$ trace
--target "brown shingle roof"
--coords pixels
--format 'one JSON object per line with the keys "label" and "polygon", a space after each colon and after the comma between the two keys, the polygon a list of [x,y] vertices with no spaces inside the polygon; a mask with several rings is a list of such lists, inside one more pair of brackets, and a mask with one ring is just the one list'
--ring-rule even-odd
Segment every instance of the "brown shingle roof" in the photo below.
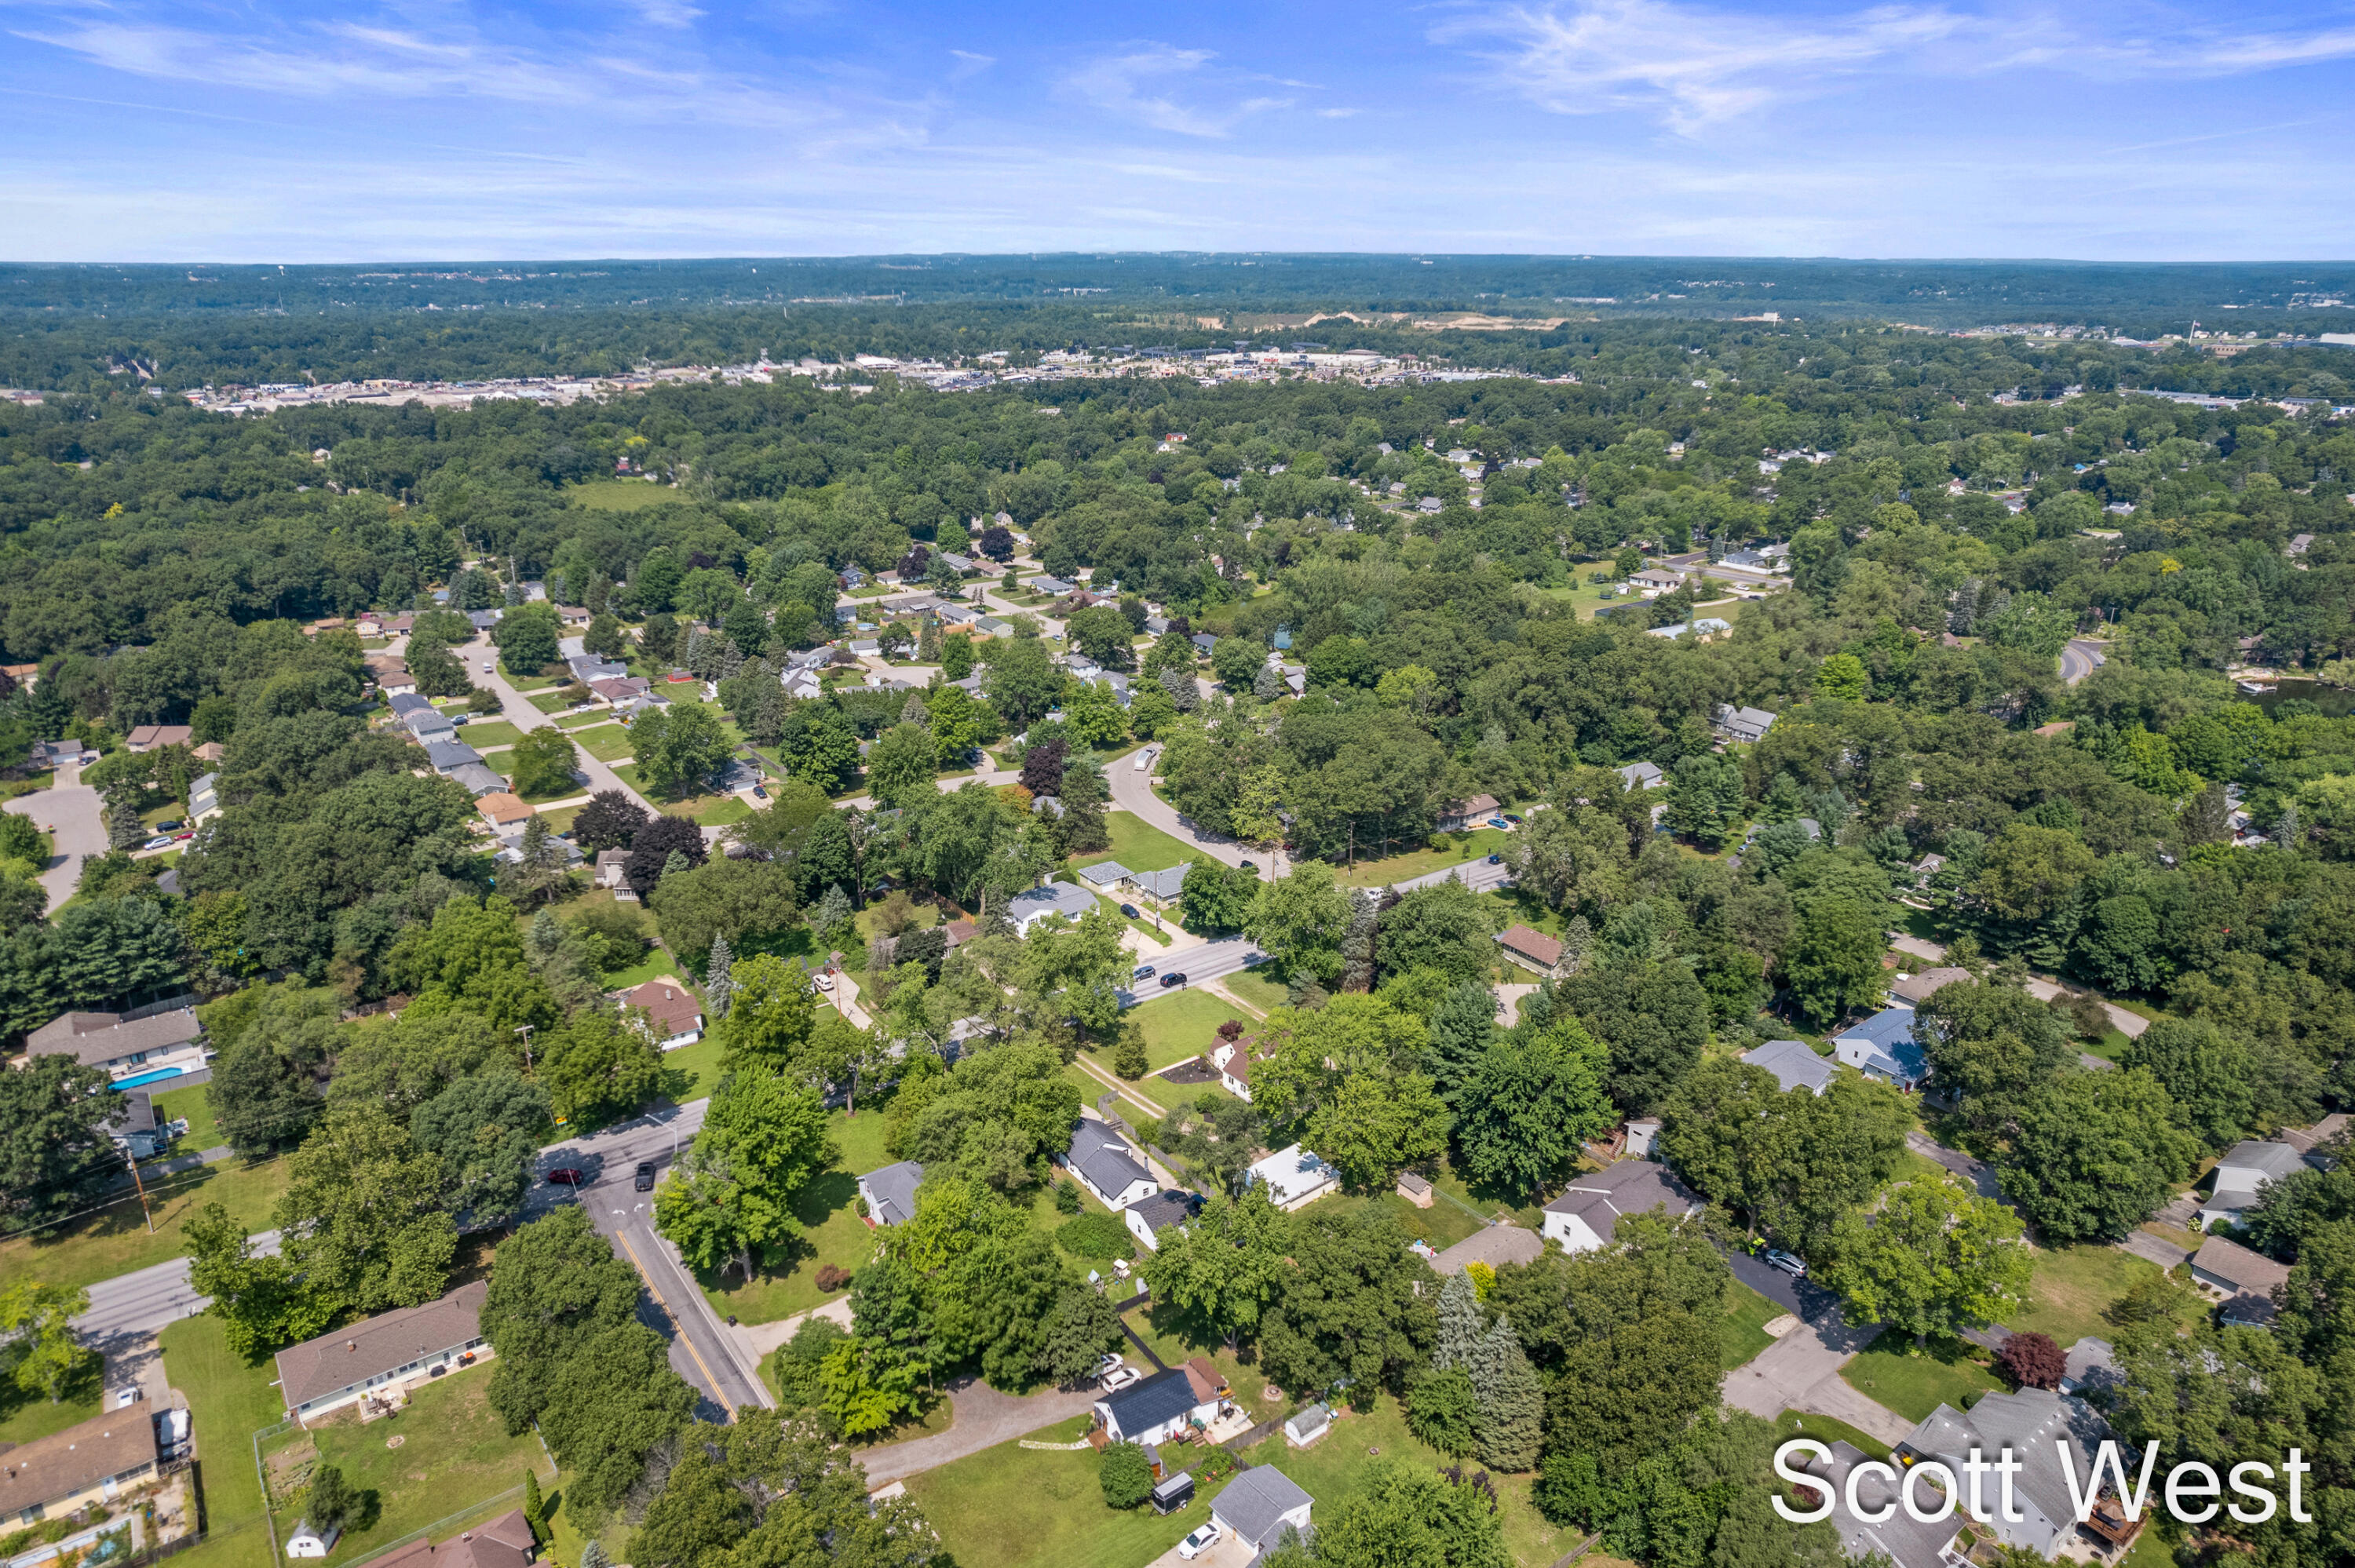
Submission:
{"label": "brown shingle roof", "polygon": [[666,1039],[698,1028],[701,1007],[697,998],[677,980],[658,976],[624,993],[621,999],[624,1006],[645,1012]]}
{"label": "brown shingle roof", "polygon": [[479,1313],[487,1291],[487,1283],[477,1279],[426,1305],[381,1314],[280,1351],[276,1358],[284,1405],[290,1410],[453,1347],[464,1346],[479,1338]]}
{"label": "brown shingle roof", "polygon": [[476,800],[477,809],[493,823],[502,825],[527,821],[535,812],[531,806],[511,792],[495,789],[483,795]]}
{"label": "brown shingle roof", "polygon": [[2190,1261],[2195,1269],[2224,1280],[2240,1291],[2268,1298],[2275,1287],[2287,1284],[2291,1268],[2223,1236],[2209,1236]]}
{"label": "brown shingle roof", "polygon": [[59,1433],[11,1448],[0,1457],[0,1519],[9,1519],[31,1508],[72,1497],[112,1477],[120,1477],[155,1464],[157,1455],[153,1419],[144,1404],[106,1413]]}
{"label": "brown shingle roof", "polygon": [[1555,966],[1560,960],[1562,949],[1561,941],[1518,923],[1508,928],[1497,939],[1501,945],[1548,968]]}
{"label": "brown shingle roof", "polygon": [[521,1568],[533,1562],[534,1545],[532,1531],[521,1508],[437,1544],[421,1539],[361,1564],[357,1568]]}
{"label": "brown shingle roof", "polygon": [[127,744],[133,748],[188,744],[192,732],[190,726],[135,726],[127,736]]}
{"label": "brown shingle roof", "polygon": [[82,1065],[91,1065],[136,1054],[162,1051],[199,1039],[204,1032],[192,1009],[181,1009],[126,1022],[110,1012],[67,1012],[30,1033],[27,1038],[27,1054],[73,1054]]}

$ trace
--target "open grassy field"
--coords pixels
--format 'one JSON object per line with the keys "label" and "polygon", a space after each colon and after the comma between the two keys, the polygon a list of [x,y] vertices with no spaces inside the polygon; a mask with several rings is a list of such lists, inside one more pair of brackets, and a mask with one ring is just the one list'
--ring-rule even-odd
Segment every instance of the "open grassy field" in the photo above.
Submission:
{"label": "open grassy field", "polygon": [[570,503],[589,509],[609,511],[634,511],[683,499],[671,486],[642,479],[618,480],[593,481],[567,487],[564,493]]}
{"label": "open grassy field", "polygon": [[1729,1371],[1745,1364],[1774,1342],[1764,1325],[1785,1313],[1782,1306],[1736,1280],[1728,1284],[1721,1332],[1721,1365]]}
{"label": "open grassy field", "polygon": [[576,744],[587,754],[609,764],[621,762],[634,756],[634,740],[630,730],[617,724],[607,724],[575,731],[573,736]]}
{"label": "open grassy field", "polygon": [[170,1383],[188,1396],[208,1541],[176,1561],[199,1568],[249,1568],[268,1559],[270,1548],[263,1528],[264,1506],[250,1448],[250,1434],[282,1418],[283,1407],[272,1383],[276,1374],[272,1361],[250,1365],[229,1351],[221,1321],[202,1315],[176,1321],[161,1331],[160,1342]]}
{"label": "open grassy field", "polygon": [[2079,1246],[2039,1248],[2034,1253],[2035,1266],[2026,1304],[2004,1324],[2017,1332],[2043,1332],[2065,1349],[2087,1334],[2106,1337],[2112,1332],[2102,1313],[2137,1284],[2160,1276],[2157,1265],[2106,1245],[2087,1245]]}
{"label": "open grassy field", "polygon": [[719,826],[740,821],[751,815],[751,807],[741,798],[733,794],[688,796],[671,800],[663,800],[648,792],[638,779],[638,765],[631,763],[616,767],[613,771],[623,782],[653,801],[665,814],[687,817],[704,826]]}
{"label": "open grassy field", "polygon": [[1986,1393],[2000,1390],[2006,1385],[1970,1357],[1977,1349],[1965,1341],[1932,1340],[1922,1352],[1915,1355],[1909,1341],[1889,1346],[1887,1335],[1843,1366],[1840,1375],[1855,1389],[1909,1420],[1917,1422],[1929,1416],[1941,1403],[1963,1411]]}
{"label": "open grassy field", "polygon": [[1146,1041],[1149,1067],[1156,1070],[1209,1050],[1216,1042],[1216,1029],[1230,1019],[1245,1023],[1247,1031],[1256,1024],[1249,1013],[1209,993],[1190,991],[1179,996],[1156,1000],[1134,1011]]}
{"label": "open grassy field", "polygon": [[1466,864],[1505,849],[1510,835],[1494,829],[1480,828],[1468,832],[1440,835],[1436,842],[1444,846],[1439,849],[1421,848],[1377,860],[1360,858],[1354,866],[1336,867],[1336,879],[1341,885],[1354,887],[1379,887],[1453,866]]}
{"label": "open grassy field", "polygon": [[283,1187],[284,1171],[282,1160],[249,1167],[231,1161],[209,1166],[149,1187],[149,1204],[155,1219],[152,1234],[136,1198],[128,1197],[37,1237],[15,1238],[0,1244],[0,1279],[37,1281],[60,1287],[84,1286],[183,1255],[182,1220],[206,1204],[219,1202],[243,1224],[255,1231],[271,1228],[271,1213]]}
{"label": "open grassy field", "polygon": [[1072,870],[1113,860],[1133,871],[1152,871],[1184,864],[1200,857],[1202,852],[1157,829],[1133,812],[1108,808],[1104,816],[1111,847],[1098,853],[1073,857],[1069,863]]}
{"label": "open grassy field", "polygon": [[522,733],[514,724],[502,720],[476,720],[464,726],[457,737],[478,751],[514,746],[521,739]]}
{"label": "open grassy field", "polygon": [[481,1365],[417,1387],[405,1411],[363,1426],[354,1406],[304,1430],[298,1427],[264,1443],[263,1457],[272,1467],[275,1499],[272,1514],[282,1542],[299,1520],[299,1510],[289,1505],[290,1484],[298,1483],[309,1456],[336,1466],[362,1496],[376,1494],[377,1516],[367,1529],[348,1529],[325,1561],[329,1565],[365,1561],[389,1543],[521,1486],[527,1469],[537,1473],[544,1490],[554,1490],[555,1469],[533,1432],[510,1437],[487,1399],[491,1370]]}
{"label": "open grassy field", "polygon": [[1285,986],[1267,978],[1264,970],[1243,970],[1222,977],[1220,983],[1243,1001],[1266,1012],[1289,1005],[1289,991]]}

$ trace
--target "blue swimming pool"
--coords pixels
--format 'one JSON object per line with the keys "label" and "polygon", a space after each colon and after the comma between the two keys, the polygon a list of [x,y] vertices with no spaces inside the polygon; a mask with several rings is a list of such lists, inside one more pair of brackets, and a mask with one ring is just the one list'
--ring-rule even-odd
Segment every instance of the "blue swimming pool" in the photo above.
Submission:
{"label": "blue swimming pool", "polygon": [[186,1069],[178,1065],[156,1069],[123,1079],[116,1080],[112,1086],[121,1089],[141,1086],[183,1075]]}

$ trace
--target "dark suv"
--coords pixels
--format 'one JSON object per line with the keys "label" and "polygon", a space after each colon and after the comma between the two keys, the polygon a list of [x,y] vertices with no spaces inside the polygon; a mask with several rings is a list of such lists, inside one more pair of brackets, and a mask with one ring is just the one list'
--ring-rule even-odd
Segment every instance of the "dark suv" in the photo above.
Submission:
{"label": "dark suv", "polygon": [[636,1166],[634,1184],[635,1191],[642,1192],[652,1191],[655,1184],[655,1166],[651,1162],[641,1162]]}

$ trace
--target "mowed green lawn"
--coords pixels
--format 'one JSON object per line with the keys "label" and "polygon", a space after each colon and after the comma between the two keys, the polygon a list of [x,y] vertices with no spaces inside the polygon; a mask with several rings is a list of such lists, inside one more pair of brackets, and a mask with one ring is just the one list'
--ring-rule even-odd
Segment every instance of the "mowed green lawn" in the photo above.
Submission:
{"label": "mowed green lawn", "polygon": [[582,751],[610,765],[634,756],[634,741],[630,730],[617,724],[607,724],[575,731],[572,737]]}
{"label": "mowed green lawn", "polygon": [[225,1141],[218,1134],[205,1085],[153,1096],[153,1107],[159,1121],[186,1118],[189,1125],[187,1135],[176,1144],[175,1153],[196,1153],[221,1145]]}
{"label": "mowed green lawn", "polygon": [[[488,1400],[490,1368],[480,1365],[416,1387],[407,1408],[395,1415],[363,1425],[355,1408],[336,1414],[305,1435],[298,1427],[266,1445],[265,1455],[313,1441],[321,1460],[336,1465],[357,1491],[377,1493],[378,1515],[369,1529],[346,1531],[325,1561],[330,1565],[365,1561],[391,1542],[521,1487],[527,1470],[537,1473],[544,1491],[555,1490],[556,1473],[534,1432],[510,1437]],[[297,1511],[281,1505],[273,1515],[282,1541],[298,1521]]]}
{"label": "mowed green lawn", "polygon": [[272,1211],[284,1186],[283,1161],[249,1167],[229,1160],[150,1185],[147,1202],[155,1222],[152,1232],[136,1196],[127,1197],[81,1219],[32,1237],[0,1242],[0,1281],[35,1281],[59,1287],[80,1287],[185,1255],[180,1224],[190,1214],[209,1202],[221,1202],[237,1220],[253,1231],[270,1229]]}
{"label": "mowed green lawn", "polygon": [[1130,811],[1109,808],[1104,816],[1111,846],[1103,852],[1072,858],[1069,863],[1073,870],[1108,861],[1115,861],[1131,871],[1146,872],[1188,863],[1204,853],[1156,828]]}
{"label": "mowed green lawn", "polygon": [[1963,1341],[1934,1340],[1917,1355],[1908,1341],[1891,1346],[1888,1335],[1850,1361],[1839,1373],[1852,1387],[1908,1420],[1918,1422],[1927,1418],[1940,1404],[1964,1411],[1983,1393],[2002,1389],[2006,1385],[1968,1356],[1976,1348]]}
{"label": "mowed green lawn", "polygon": [[1378,887],[1456,865],[1467,865],[1507,848],[1511,835],[1495,829],[1480,828],[1467,833],[1442,835],[1440,850],[1422,847],[1378,860],[1360,858],[1354,866],[1336,866],[1336,880],[1342,885],[1355,887]]}
{"label": "mowed green lawn", "polygon": [[283,1407],[272,1382],[277,1373],[270,1360],[250,1366],[229,1351],[221,1320],[203,1315],[173,1322],[162,1330],[160,1343],[170,1384],[188,1396],[208,1540],[176,1561],[194,1568],[249,1568],[268,1559],[270,1549],[263,1529],[263,1501],[252,1458],[251,1434],[283,1418]]}
{"label": "mowed green lawn", "polygon": [[[1135,1009],[1133,1015],[1145,1037],[1149,1068],[1155,1070],[1209,1051],[1216,1043],[1220,1024],[1232,1020],[1244,1023],[1246,1033],[1254,1033],[1258,1024],[1246,1011],[1207,992],[1190,990],[1178,996],[1156,999]],[[1169,1086],[1159,1098],[1178,1091],[1180,1086]]]}
{"label": "mowed green lawn", "polygon": [[2070,1247],[2038,1248],[2033,1255],[2035,1266],[2026,1304],[2004,1323],[2016,1332],[2042,1332],[2065,1349],[2088,1334],[2107,1337],[2112,1331],[2103,1313],[2138,1283],[2160,1277],[2157,1265],[2106,1245],[2088,1245]]}
{"label": "mowed green lawn", "polygon": [[1721,1325],[1721,1365],[1729,1371],[1747,1363],[1774,1341],[1764,1325],[1785,1314],[1784,1307],[1738,1281],[1729,1281]]}
{"label": "mowed green lawn", "polygon": [[886,1126],[882,1100],[863,1106],[855,1118],[837,1111],[829,1116],[829,1129],[838,1154],[834,1168],[821,1174],[799,1195],[794,1210],[805,1233],[792,1249],[764,1254],[749,1282],[740,1273],[698,1273],[698,1284],[716,1310],[751,1324],[775,1321],[822,1304],[838,1292],[822,1292],[815,1283],[818,1270],[828,1264],[852,1272],[871,1255],[876,1234],[857,1213],[857,1176],[892,1162],[883,1146]]}

